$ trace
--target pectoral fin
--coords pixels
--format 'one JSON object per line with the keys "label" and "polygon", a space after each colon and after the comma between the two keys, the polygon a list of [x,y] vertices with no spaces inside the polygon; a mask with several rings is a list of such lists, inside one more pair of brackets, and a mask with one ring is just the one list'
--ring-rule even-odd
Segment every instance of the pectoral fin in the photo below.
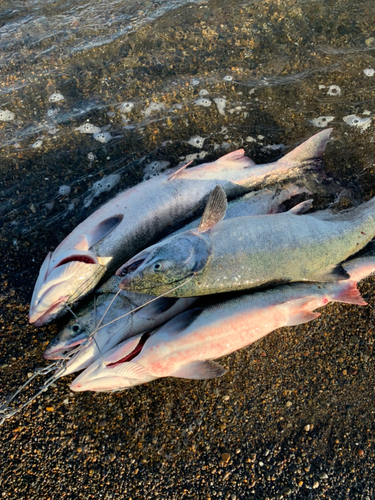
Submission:
{"label": "pectoral fin", "polygon": [[110,233],[122,222],[124,215],[122,214],[118,214],[102,221],[98,224],[86,235],[82,237],[82,241],[77,245],[84,245],[86,241],[87,248],[81,248],[84,249],[89,249],[100,241]]}
{"label": "pectoral fin", "polygon": [[213,190],[210,195],[203,214],[199,227],[199,232],[203,232],[208,231],[212,227],[222,220],[225,216],[227,208],[227,199],[226,194],[221,186],[217,185]]}
{"label": "pectoral fin", "polygon": [[218,363],[214,361],[200,361],[185,365],[181,367],[175,372],[171,376],[179,378],[194,379],[200,379],[202,380],[207,379],[218,378],[224,375],[228,371]]}

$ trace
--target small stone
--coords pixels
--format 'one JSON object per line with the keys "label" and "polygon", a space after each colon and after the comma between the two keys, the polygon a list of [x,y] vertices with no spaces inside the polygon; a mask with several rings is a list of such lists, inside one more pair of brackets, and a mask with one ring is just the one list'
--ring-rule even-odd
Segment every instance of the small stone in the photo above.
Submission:
{"label": "small stone", "polygon": [[298,484],[300,487],[303,486],[303,480],[300,480],[298,483]]}
{"label": "small stone", "polygon": [[27,374],[27,378],[31,378],[33,375],[34,374],[30,372]]}
{"label": "small stone", "polygon": [[363,356],[363,361],[366,362],[369,360],[370,356],[366,354],[364,355]]}
{"label": "small stone", "polygon": [[229,453],[223,453],[221,456],[221,458],[222,462],[227,463],[229,462],[230,458],[230,457]]}
{"label": "small stone", "polygon": [[227,401],[231,398],[227,395],[225,395],[223,398],[224,401]]}
{"label": "small stone", "polygon": [[347,371],[345,368],[342,372],[343,375],[347,375]]}
{"label": "small stone", "polygon": [[319,477],[321,480],[328,479],[328,477],[327,473],[323,472],[325,473],[321,473],[319,476]]}
{"label": "small stone", "polygon": [[288,408],[290,408],[291,407],[293,403],[291,401],[287,401],[285,406]]}
{"label": "small stone", "polygon": [[46,407],[46,411],[53,412],[54,411],[54,407],[50,406],[52,407]]}
{"label": "small stone", "polygon": [[63,402],[63,404],[68,405],[69,403],[69,399],[64,399]]}
{"label": "small stone", "polygon": [[343,363],[344,361],[343,357],[339,357],[337,361],[340,363]]}
{"label": "small stone", "polygon": [[290,487],[286,487],[285,489],[284,487],[283,494],[284,495],[290,495],[292,493],[292,489]]}
{"label": "small stone", "polygon": [[304,428],[305,431],[308,432],[309,432],[311,428],[310,424],[307,424]]}
{"label": "small stone", "polygon": [[374,44],[375,44],[375,37],[370,37],[365,40],[365,44],[368,46],[370,46]]}
{"label": "small stone", "polygon": [[101,420],[98,425],[100,426],[98,427],[105,427],[107,423],[106,420]]}
{"label": "small stone", "polygon": [[319,487],[319,483],[320,482],[316,481],[314,482],[312,487],[314,488],[312,489],[317,489]]}

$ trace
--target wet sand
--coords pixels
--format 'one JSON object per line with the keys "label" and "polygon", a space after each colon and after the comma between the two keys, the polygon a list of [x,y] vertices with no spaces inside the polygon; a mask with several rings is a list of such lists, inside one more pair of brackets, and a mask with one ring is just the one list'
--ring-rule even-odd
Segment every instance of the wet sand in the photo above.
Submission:
{"label": "wet sand", "polygon": [[[219,2],[192,4],[165,16],[101,49],[92,49],[56,63],[61,73],[44,75],[38,62],[34,84],[1,97],[1,105],[20,113],[22,99],[27,113],[41,122],[51,104],[43,97],[35,105],[35,95],[47,96],[59,89],[66,97],[60,112],[70,114],[75,105],[85,110],[83,117],[60,118],[57,138],[50,133],[40,149],[31,148],[39,136],[25,131],[27,122],[15,124],[0,121],[2,174],[1,185],[0,399],[14,392],[36,368],[47,364],[41,355],[48,341],[56,335],[63,322],[38,329],[28,324],[27,315],[32,289],[45,254],[90,213],[117,192],[143,179],[145,164],[165,159],[175,166],[187,155],[206,151],[205,161],[219,157],[226,150],[241,147],[258,162],[268,162],[319,130],[310,120],[332,115],[333,137],[325,153],[326,188],[316,193],[314,208],[326,208],[344,188],[341,207],[354,205],[375,195],[374,166],[374,124],[365,129],[344,122],[344,116],[372,117],[375,110],[374,78],[364,75],[365,68],[375,68],[374,10],[372,3],[265,1],[247,5]],[[51,499],[214,499],[375,499],[375,454],[374,277],[359,286],[368,306],[329,305],[318,320],[303,326],[276,331],[258,343],[221,360],[229,372],[221,379],[209,381],[160,380],[116,394],[73,394],[69,390],[70,377],[60,380],[29,407],[0,427],[0,490],[2,498],[18,500]],[[86,119],[99,124],[112,123],[111,135],[124,135],[104,145],[74,131]],[[93,182],[106,175],[120,172],[122,181],[112,190],[94,199],[88,210],[82,205]],[[2,89],[22,78],[30,64],[25,56],[23,62],[6,65]],[[125,100],[137,103],[127,128],[116,107]],[[207,87],[212,104],[208,107],[192,104]],[[70,196],[57,198],[59,186],[67,184],[73,187]],[[166,107],[144,116],[150,102],[164,103]],[[204,148],[196,148],[187,142],[195,136],[204,137]],[[5,142],[20,134],[21,150]],[[227,104],[222,115],[214,100],[225,97]],[[36,382],[25,396],[39,387]],[[87,101],[96,105],[88,112]],[[93,151],[94,162],[86,157]]]}

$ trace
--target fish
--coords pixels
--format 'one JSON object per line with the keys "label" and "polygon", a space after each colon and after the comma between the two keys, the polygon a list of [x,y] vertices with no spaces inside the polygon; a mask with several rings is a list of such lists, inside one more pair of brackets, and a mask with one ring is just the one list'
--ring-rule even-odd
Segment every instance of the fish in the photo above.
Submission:
{"label": "fish", "polygon": [[[161,297],[147,304],[151,300],[156,297],[121,292],[116,296],[112,293],[105,293],[98,296],[95,309],[93,301],[84,308],[77,319],[73,318],[60,333],[49,344],[44,354],[44,359],[60,359],[80,344],[87,342],[66,364],[60,372],[65,376],[85,368],[107,351],[120,342],[145,331],[152,330],[161,325],[190,307],[195,303],[195,298],[175,299]],[[99,320],[105,313],[104,320],[95,333],[93,338],[88,338],[95,330]],[[133,309],[143,307],[130,314]]]}
{"label": "fish", "polygon": [[58,246],[54,251],[48,253],[41,267],[30,302],[29,322],[39,327],[66,313],[66,305],[71,306],[95,289],[98,284],[111,276],[119,266],[143,249],[153,244],[195,218],[201,213],[212,189],[219,184],[230,199],[293,177],[297,178],[306,172],[313,171],[321,164],[323,152],[333,129],[326,129],[313,136],[276,162],[262,165],[257,165],[245,155],[243,149],[232,152],[213,162],[186,169],[187,164],[172,174],[165,173],[126,190],[105,204],[76,227]]}
{"label": "fish", "polygon": [[[122,291],[111,305],[111,302],[119,288],[120,278],[114,275],[95,292],[96,296],[87,304],[75,312],[75,317],[71,319],[58,335],[50,341],[44,353],[44,359],[61,359],[69,352],[88,338],[91,333],[95,330],[95,326],[106,312],[105,324],[134,309],[142,306],[147,302],[157,297],[153,296]],[[283,211],[283,203],[292,197],[302,194],[312,194],[309,190],[303,186],[288,184],[283,189],[273,188],[266,188],[259,191],[252,192],[229,202],[226,218],[230,218],[245,215],[251,215],[269,213],[278,213]],[[151,307],[142,312],[138,311],[132,318],[132,331],[136,334],[142,331],[138,327],[134,327],[134,323],[143,317],[144,312],[148,318]],[[199,226],[200,219],[196,219],[173,234],[175,234]],[[125,320],[117,322],[118,328],[126,328],[127,324]],[[105,334],[103,326],[96,336],[101,336]],[[174,299],[166,298],[165,303],[173,303]],[[127,334],[124,338],[132,336]],[[162,302],[158,301],[158,307]],[[99,344],[101,342],[96,338]],[[146,320],[150,323],[150,319]]]}
{"label": "fish", "polygon": [[364,306],[366,303],[355,284],[375,272],[375,257],[372,255],[359,258],[345,264],[345,268],[351,278],[347,280],[328,283],[298,283],[283,285],[268,290],[245,294],[217,303],[205,308],[196,308],[183,312],[153,332],[144,333],[120,344],[107,352],[103,358],[94,362],[70,384],[71,391],[111,391],[124,389],[160,378],[171,377],[190,379],[208,379],[220,377],[226,373],[226,369],[214,360],[222,357],[249,345],[275,330],[282,327],[299,325],[314,320],[321,315],[315,310],[332,302],[341,302]]}
{"label": "fish", "polygon": [[242,217],[224,220],[227,204],[225,192],[218,185],[213,191],[205,210],[199,228],[181,233],[152,246],[136,255],[117,270],[116,274],[123,277],[119,288],[134,292],[158,294],[165,293],[169,296],[180,297],[197,296],[256,288],[297,281],[335,281],[349,278],[340,263],[363,248],[375,235],[375,197],[353,209],[337,213],[327,210],[305,214],[306,209],[310,207],[311,199],[303,202],[284,213]]}
{"label": "fish", "polygon": [[[113,297],[119,290],[119,284],[122,279],[114,275],[95,292],[95,297],[88,303],[75,312],[75,316],[68,323],[49,343],[43,355],[45,359],[52,360],[61,359],[83,342],[93,333],[99,321],[105,314],[105,321],[95,334],[95,339],[83,351],[75,356],[74,362],[69,363],[69,370],[79,370],[83,359],[94,359],[120,341],[163,323],[172,316],[191,306],[195,299],[181,299],[179,303],[174,306],[176,299],[167,298],[158,300],[133,314],[120,319],[120,317],[156,298],[155,296],[128,292],[121,290],[117,298]],[[226,217],[230,218],[245,214],[270,213],[277,213],[283,210],[282,203],[294,196],[304,193],[312,194],[304,186],[288,185],[281,190],[269,188],[247,194],[229,203]],[[183,228],[185,230],[199,225],[199,218]],[[115,320],[117,324],[108,324]],[[100,345],[100,351],[96,346]]]}

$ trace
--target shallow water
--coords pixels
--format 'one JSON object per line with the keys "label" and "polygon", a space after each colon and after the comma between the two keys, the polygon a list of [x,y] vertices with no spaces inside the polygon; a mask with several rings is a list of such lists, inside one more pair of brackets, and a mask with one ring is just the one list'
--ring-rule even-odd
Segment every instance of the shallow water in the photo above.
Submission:
{"label": "shallow water", "polygon": [[[104,202],[129,185],[190,160],[212,160],[232,149],[243,147],[256,162],[269,162],[328,124],[335,129],[325,155],[327,178],[333,189],[316,197],[316,207],[328,206],[343,189],[348,206],[374,196],[375,37],[373,0],[359,2],[284,0],[244,1],[51,1],[2,1],[0,8],[0,199],[2,310],[0,369],[4,395],[12,392],[42,360],[44,342],[56,334],[56,325],[37,330],[27,324],[27,307],[42,260],[75,226]],[[199,468],[201,476],[190,495],[199,499],[230,494],[244,499],[252,483],[257,499],[290,494],[295,498],[372,498],[370,465],[375,449],[367,429],[373,429],[374,399],[365,399],[374,386],[371,307],[358,313],[358,308],[334,307],[309,335],[307,328],[291,329],[264,340],[257,351],[247,351],[228,358],[232,373],[224,379],[207,383],[164,381],[134,391],[129,405],[127,396],[75,396],[69,406],[60,403],[69,396],[67,381],[58,382],[58,395],[43,396],[27,415],[17,417],[2,428],[3,444],[19,465],[7,464],[28,477],[18,454],[31,435],[43,443],[45,433],[58,428],[69,435],[68,425],[77,425],[84,436],[93,433],[103,439],[94,416],[86,418],[90,407],[101,415],[108,412],[108,402],[127,408],[124,419],[130,435],[126,439],[143,478],[157,473],[141,460],[149,460],[187,479],[168,488],[162,479],[149,496],[157,492],[167,498],[183,498]],[[43,478],[36,473],[17,494],[15,485],[6,481],[7,498],[36,498]],[[278,475],[251,460],[252,454],[276,456],[277,447],[284,451],[285,469],[271,460]],[[219,470],[220,452],[231,449],[231,480],[211,479],[213,467]],[[86,489],[75,493],[67,471],[73,463],[69,453],[60,467],[68,484],[67,498],[80,498]],[[88,463],[85,474],[92,479],[94,498],[105,474]],[[113,426],[104,456],[119,453],[114,435],[122,442],[125,436]],[[11,444],[9,430],[19,426],[33,429]],[[62,410],[54,416],[45,410],[49,396]],[[290,457],[292,453],[312,467],[312,477]],[[285,391],[294,398],[295,413],[285,408]],[[312,439],[302,428],[312,420],[317,422]],[[322,383],[329,366],[338,384]],[[43,495],[53,497],[52,484],[48,479]],[[134,483],[129,479],[128,492],[139,499]],[[333,471],[328,480],[318,478],[323,469]],[[222,396],[228,393],[235,404],[222,403]],[[184,431],[199,420],[200,431]],[[137,426],[137,418],[146,419],[149,428]],[[301,338],[306,345],[309,356],[301,354]],[[366,287],[370,304],[374,295],[371,287]],[[163,406],[170,408],[162,418],[159,412]],[[155,433],[166,436],[154,444]],[[351,369],[360,374],[347,380]],[[56,446],[46,439],[47,451]],[[46,460],[42,452],[36,468]],[[354,331],[358,342],[349,344]],[[315,479],[322,485],[312,488]],[[243,421],[244,407],[249,417]]]}

